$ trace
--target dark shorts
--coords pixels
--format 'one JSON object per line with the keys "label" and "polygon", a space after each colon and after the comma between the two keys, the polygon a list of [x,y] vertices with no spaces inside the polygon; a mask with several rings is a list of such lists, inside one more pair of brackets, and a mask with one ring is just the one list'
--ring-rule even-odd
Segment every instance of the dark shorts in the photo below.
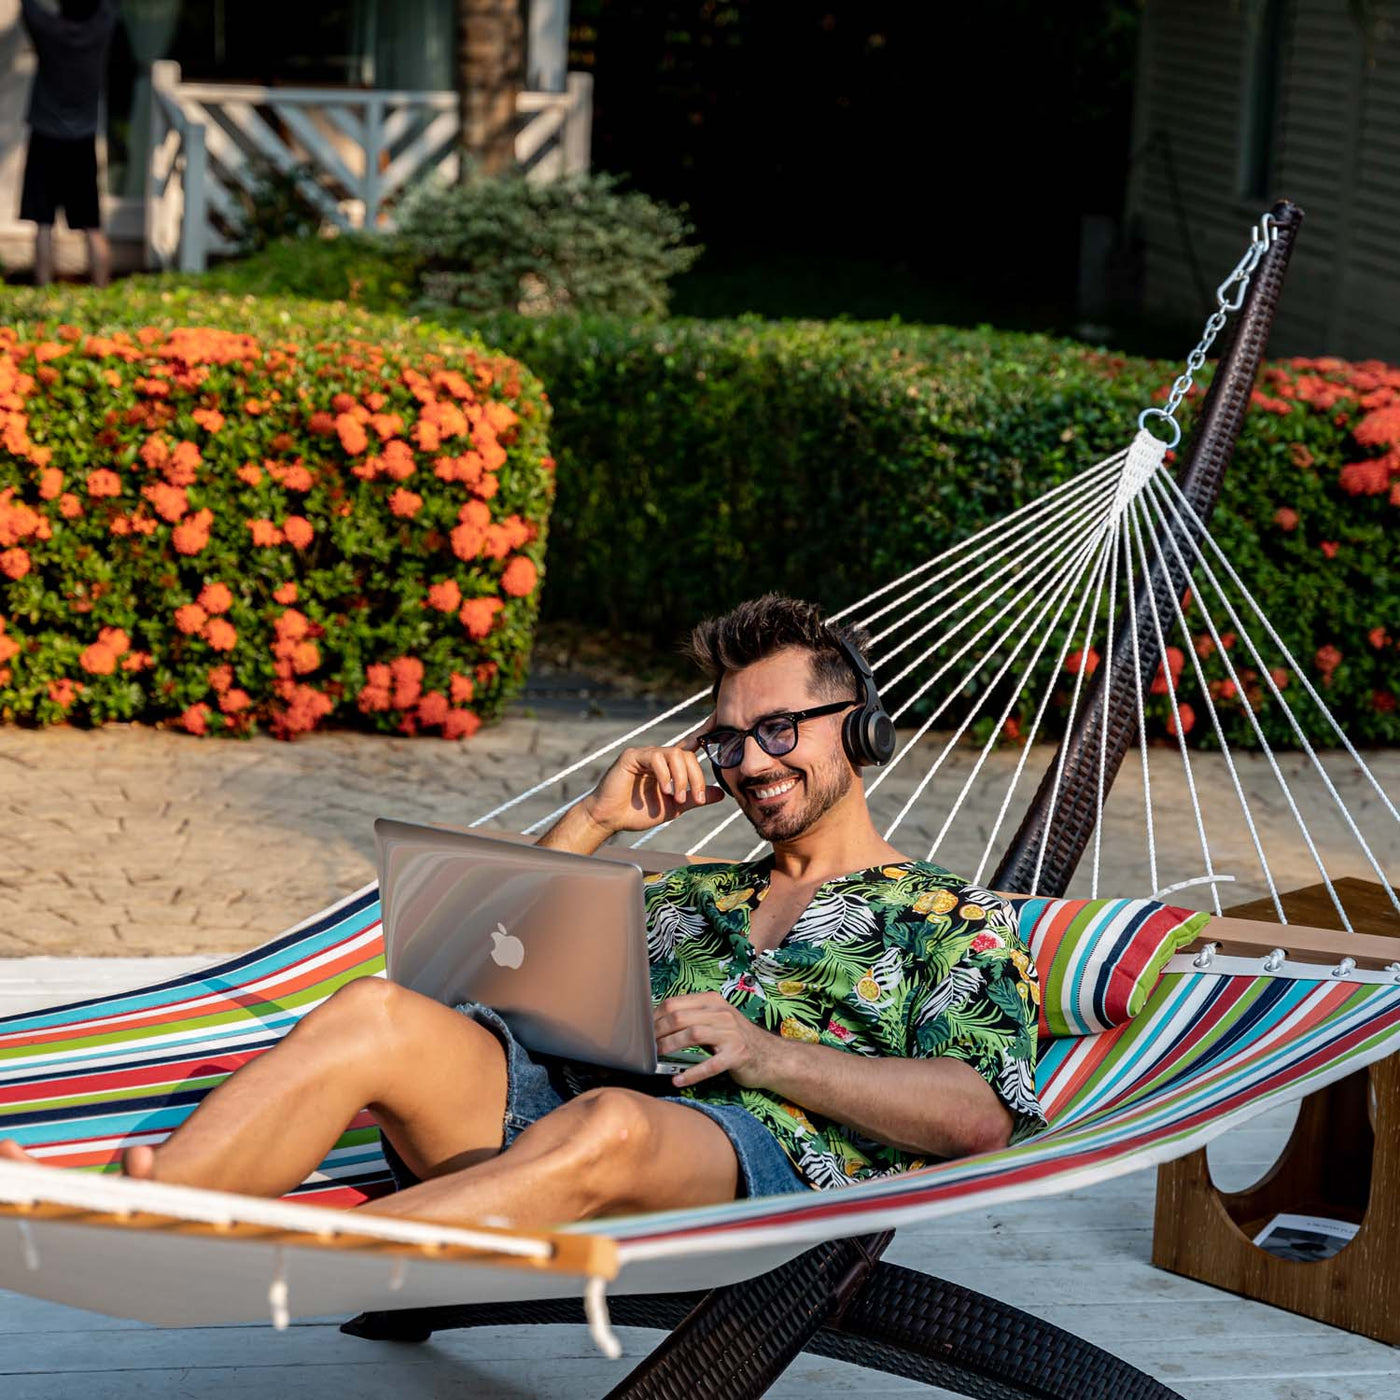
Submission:
{"label": "dark shorts", "polygon": [[[501,1042],[506,1054],[507,1086],[502,1146],[508,1148],[525,1129],[578,1094],[562,1063],[545,1056],[532,1056],[513,1035],[503,1019],[492,1009],[477,1003],[463,1003],[456,1008],[494,1033]],[[757,1197],[809,1190],[772,1133],[752,1114],[737,1105],[711,1104],[657,1092],[653,1097],[701,1112],[718,1124],[729,1139],[739,1165],[739,1196]],[[385,1139],[385,1152],[399,1189],[416,1183],[416,1179]],[[640,1079],[643,1084],[670,1087],[666,1077]],[[639,1082],[629,1077],[628,1088]]]}
{"label": "dark shorts", "polygon": [[77,231],[101,228],[95,136],[73,139],[58,138],[31,131],[26,156],[19,219],[53,225],[59,208],[63,209],[68,227]]}

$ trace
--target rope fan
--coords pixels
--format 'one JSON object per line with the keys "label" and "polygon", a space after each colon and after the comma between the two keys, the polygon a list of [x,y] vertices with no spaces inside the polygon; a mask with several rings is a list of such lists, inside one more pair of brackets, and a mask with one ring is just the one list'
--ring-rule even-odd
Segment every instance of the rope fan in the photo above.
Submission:
{"label": "rope fan", "polygon": [[[1154,898],[1192,891],[1222,913],[1222,883],[1268,895],[1279,923],[1289,922],[1278,893],[1280,873],[1302,850],[1348,931],[1353,926],[1313,828],[1321,818],[1340,825],[1355,853],[1347,869],[1363,869],[1383,884],[1397,913],[1400,905],[1377,852],[1392,851],[1400,811],[1332,714],[1316,681],[1285,642],[1208,526],[1258,361],[1245,374],[1222,372],[1204,401],[1201,430],[1178,481],[1164,459],[1182,438],[1177,412],[1284,225],[1265,213],[1239,262],[1217,290],[1218,304],[1163,407],[1144,408],[1131,444],[834,615],[869,630],[873,669],[891,715],[908,728],[892,762],[869,778],[865,789],[885,837],[915,856],[945,861],[977,883],[1028,894],[1062,894],[1089,845],[1088,895],[1096,898],[1103,884],[1105,808],[1120,766],[1135,746],[1140,790],[1139,861],[1129,887]],[[702,689],[473,820],[476,828],[528,816],[527,835],[544,830],[590,787],[595,768],[628,743],[674,743],[696,731],[712,706]],[[1271,851],[1229,740],[1230,721],[1253,737],[1295,841],[1282,854]],[[724,816],[698,812],[676,825],[694,834],[686,856],[756,858],[766,847],[734,844],[745,832],[736,808]],[[1035,743],[1058,701],[1067,738],[1040,775],[1034,802],[1013,835],[1008,826],[1019,793],[1025,801]],[[1164,807],[1169,822],[1188,812],[1198,854],[1189,870],[1166,869],[1156,840]],[[952,859],[948,848],[971,796],[991,789],[994,818]],[[1304,761],[1275,753],[1259,717],[1266,705],[1280,714]],[[1146,715],[1150,695],[1166,695],[1173,745],[1153,750]],[[1368,839],[1340,787],[1361,791],[1386,829]],[[1208,762],[1187,743],[1193,725],[1214,738],[1220,757]],[[1021,743],[1014,763],[1005,759],[1010,731]],[[1230,442],[1225,452],[1207,450],[1228,426]],[[657,827],[632,843],[640,850],[664,830]],[[1216,851],[1223,836],[1234,858],[1223,862]],[[1330,769],[1318,749],[1340,749]]]}
{"label": "rope fan", "polygon": [[[1307,929],[1283,932],[1223,917],[1211,929],[1233,952],[1176,955],[1140,1013],[1122,1025],[1042,1043],[1036,1085],[1051,1126],[1009,1149],[830,1190],[586,1223],[557,1232],[450,1230],[313,1210],[311,1205],[352,1205],[388,1187],[375,1123],[359,1117],[288,1202],[0,1163],[0,1286],[148,1321],[175,1323],[364,1312],[343,1330],[369,1338],[421,1341],[440,1328],[586,1320],[611,1351],[606,1284],[614,1323],[665,1328],[671,1334],[611,1393],[631,1397],[758,1397],[803,1348],[977,1396],[1171,1399],[1174,1392],[1108,1353],[1020,1310],[880,1259],[897,1225],[1067,1190],[1188,1155],[1230,1126],[1371,1067],[1400,1049],[1400,969],[1384,937]],[[1284,202],[1257,224],[1165,406],[1145,408],[1129,445],[838,614],[870,629],[875,677],[905,733],[893,762],[869,780],[872,809],[891,841],[1003,891],[1058,897],[1071,884],[1194,898],[1222,913],[1221,886],[1263,892],[1281,923],[1299,851],[1322,879],[1343,930],[1353,930],[1342,874],[1371,871],[1400,913],[1386,870],[1400,815],[1208,526],[1257,373],[1301,212]],[[164,1138],[218,1080],[270,1045],[349,978],[383,972],[378,889],[370,884],[251,952],[152,988],[0,1020],[0,1128],[50,1163],[102,1172],[122,1145]],[[698,729],[710,711],[708,690],[688,696],[474,821],[538,833],[584,794],[615,751],[632,742],[674,742]],[[674,826],[693,857],[755,855],[733,815],[696,811]],[[1231,331],[1175,478],[1165,458],[1181,437],[1177,414],[1216,337]],[[1249,734],[1276,794],[1262,811],[1227,740]],[[1158,833],[1185,820],[1193,839],[1183,869],[1172,867]],[[1259,720],[1271,705],[1298,751],[1276,753]],[[1145,720],[1164,701],[1175,742],[1154,747]],[[677,863],[641,837],[627,853],[649,869]],[[1186,743],[1188,714],[1220,748],[1206,755]],[[1114,787],[1131,755],[1139,791]],[[1055,723],[1065,730],[1058,747],[1035,743]],[[1350,843],[1344,871],[1337,858],[1337,831]]]}

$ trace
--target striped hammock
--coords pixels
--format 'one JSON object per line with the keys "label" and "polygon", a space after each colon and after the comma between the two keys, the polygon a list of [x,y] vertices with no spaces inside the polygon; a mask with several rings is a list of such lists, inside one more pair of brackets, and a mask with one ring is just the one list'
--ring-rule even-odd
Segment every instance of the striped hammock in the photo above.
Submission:
{"label": "striped hammock", "polygon": [[[423,1241],[451,1242],[461,1233],[376,1220],[376,1233],[400,1239],[405,1249],[391,1258],[364,1249],[298,1250],[328,1235],[328,1219],[353,1232],[366,1217],[294,1209],[307,1204],[348,1208],[391,1187],[376,1127],[362,1114],[286,1205],[112,1177],[121,1149],[164,1139],[216,1083],[270,1045],[347,980],[384,971],[377,888],[371,885],[252,952],[150,988],[0,1020],[0,1136],[11,1136],[47,1162],[79,1172],[0,1166],[0,1245],[0,1287],[165,1325],[259,1319],[282,1310],[310,1316],[363,1309],[578,1295],[578,1278],[443,1259]],[[570,1231],[614,1243],[616,1292],[654,1292],[715,1286],[765,1273],[817,1241],[861,1234],[997,1203],[1069,1191],[1184,1154],[1258,1113],[1309,1093],[1400,1048],[1400,989],[1395,975],[1269,959],[1182,956],[1175,957],[1142,1013],[1116,1030],[1043,1041],[1037,1084],[1051,1127],[1039,1137],[1009,1149],[845,1188],[590,1223]],[[173,1238],[169,1231],[111,1229],[123,1210],[254,1227],[263,1233]],[[12,1208],[23,1201],[56,1202],[66,1210],[53,1217]]]}

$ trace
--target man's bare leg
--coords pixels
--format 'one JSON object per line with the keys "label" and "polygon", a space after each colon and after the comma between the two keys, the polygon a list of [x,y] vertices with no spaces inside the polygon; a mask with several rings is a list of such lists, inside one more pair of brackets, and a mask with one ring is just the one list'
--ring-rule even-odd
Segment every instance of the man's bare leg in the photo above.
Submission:
{"label": "man's bare leg", "polygon": [[39,286],[47,285],[53,280],[54,270],[54,257],[53,228],[52,224],[40,224],[36,226],[34,265],[34,285]]}
{"label": "man's bare leg", "polygon": [[394,1195],[369,1202],[359,1209],[371,1213],[457,1225],[500,1217],[518,1226],[545,1226],[606,1215],[701,1205],[734,1199],[740,1175],[734,1151],[724,1130],[702,1112],[621,1088],[606,1088],[587,1093],[546,1115],[521,1134],[508,1150],[465,1170],[442,1175]]}
{"label": "man's bare leg", "polygon": [[93,287],[103,288],[109,285],[111,270],[111,261],[110,246],[105,234],[99,229],[86,230],[86,239],[90,277]]}
{"label": "man's bare leg", "polygon": [[[426,1179],[495,1156],[501,1148],[506,1088],[505,1053],[494,1034],[458,1012],[379,978],[360,978],[348,984],[301,1021],[283,1040],[220,1084],[163,1144],[129,1149],[123,1163],[131,1176],[263,1196],[278,1196],[294,1188],[321,1161],[358,1110],[368,1106],[414,1173]],[[0,1143],[0,1158],[31,1160],[16,1145]]]}

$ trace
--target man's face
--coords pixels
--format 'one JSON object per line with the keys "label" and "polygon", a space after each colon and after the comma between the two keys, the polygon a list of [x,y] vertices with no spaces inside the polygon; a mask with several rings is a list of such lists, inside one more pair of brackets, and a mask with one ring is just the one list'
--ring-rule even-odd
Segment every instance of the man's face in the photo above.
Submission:
{"label": "man's face", "polygon": [[[845,712],[805,720],[798,726],[796,747],[777,758],[766,754],[751,735],[746,742],[741,763],[721,771],[758,835],[769,842],[793,839],[808,831],[851,790],[854,774],[839,738]],[[724,677],[717,698],[715,727],[745,729],[776,713],[800,711],[833,702],[842,697],[818,692],[812,682],[810,652],[789,648]]]}

